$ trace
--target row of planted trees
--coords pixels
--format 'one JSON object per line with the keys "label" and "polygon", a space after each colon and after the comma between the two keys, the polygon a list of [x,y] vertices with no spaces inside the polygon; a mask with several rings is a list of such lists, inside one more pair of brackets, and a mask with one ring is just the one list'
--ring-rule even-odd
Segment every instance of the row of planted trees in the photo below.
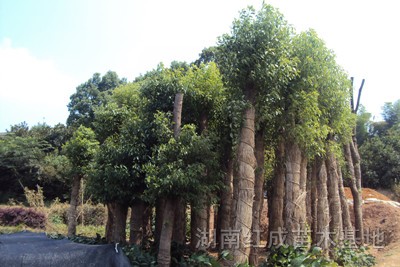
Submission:
{"label": "row of planted trees", "polygon": [[[297,35],[280,13],[267,4],[259,11],[245,9],[233,24],[231,33],[222,36],[216,47],[205,49],[194,64],[173,63],[169,69],[162,66],[128,83],[111,90],[101,90],[93,81],[95,77],[79,87],[71,99],[69,125],[78,128],[73,137],[64,147],[76,170],[72,191],[69,234],[75,235],[76,201],[81,179],[88,175],[88,187],[95,198],[108,206],[106,237],[109,242],[124,242],[128,207],[131,207],[130,242],[144,246],[152,236],[158,249],[158,266],[169,266],[171,261],[171,241],[184,246],[188,240],[193,250],[207,249],[208,245],[204,238],[211,239],[210,230],[216,227],[216,241],[221,249],[231,250],[235,263],[258,264],[258,238],[265,188],[267,188],[269,219],[269,245],[296,244],[306,236],[311,236],[311,242],[320,246],[328,252],[333,243],[339,244],[346,232],[346,239],[362,241],[361,186],[360,161],[354,136],[355,115],[350,107],[352,86],[346,74],[335,61],[334,55],[312,29]],[[348,178],[354,198],[356,237],[351,231],[352,227],[343,186],[344,178]],[[237,243],[228,245],[224,237],[227,230],[234,231]],[[190,238],[186,234],[187,220],[190,216]],[[277,233],[284,233],[284,238],[271,238]]]}

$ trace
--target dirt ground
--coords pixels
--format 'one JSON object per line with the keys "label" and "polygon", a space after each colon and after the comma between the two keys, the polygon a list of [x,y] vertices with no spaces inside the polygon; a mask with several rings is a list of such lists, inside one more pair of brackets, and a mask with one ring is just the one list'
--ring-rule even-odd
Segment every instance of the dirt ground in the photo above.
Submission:
{"label": "dirt ground", "polygon": [[[400,208],[390,204],[391,199],[387,196],[375,190],[367,188],[363,188],[362,194],[363,200],[366,200],[363,206],[363,212],[366,241],[369,239],[370,247],[370,251],[376,258],[378,267],[400,267]],[[267,236],[268,220],[267,201],[265,201],[263,207],[261,227],[262,234],[261,239],[266,240]],[[352,200],[351,192],[349,188],[345,188],[345,194],[347,199]],[[351,214],[353,205],[349,204]],[[377,200],[372,202],[367,199],[375,199]]]}
{"label": "dirt ground", "polygon": [[[375,190],[367,188],[363,188],[362,193],[363,200],[365,200],[363,207],[363,213],[365,236],[370,245],[370,251],[376,258],[377,262],[376,266],[381,267],[400,267],[400,208],[393,206],[389,197]],[[348,199],[352,200],[351,192],[349,188],[345,188],[345,194]],[[372,202],[367,199],[378,199]],[[350,211],[352,214],[352,206],[350,203]]]}
{"label": "dirt ground", "polygon": [[[385,195],[379,192],[369,188],[363,188],[362,191],[362,196],[363,200],[367,199],[368,198],[374,198],[387,201],[388,201],[392,200]],[[345,195],[347,199],[353,199],[350,188],[346,187],[345,188]]]}

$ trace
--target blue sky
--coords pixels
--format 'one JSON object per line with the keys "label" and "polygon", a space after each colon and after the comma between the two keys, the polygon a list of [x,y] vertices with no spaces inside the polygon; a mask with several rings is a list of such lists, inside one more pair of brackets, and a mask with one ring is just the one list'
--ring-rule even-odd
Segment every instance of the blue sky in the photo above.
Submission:
{"label": "blue sky", "polygon": [[[215,44],[219,35],[229,32],[232,21],[241,9],[250,4],[260,8],[262,0],[198,0],[117,0],[113,1],[97,0],[82,1],[78,0],[0,0],[0,132],[19,122],[26,121],[31,126],[41,121],[53,125],[59,122],[65,123],[68,113],[66,106],[77,85],[87,80],[96,72],[104,73],[109,70],[115,71],[122,77],[132,80],[140,74],[155,68],[160,61],[167,65],[174,60],[191,62],[196,59],[202,48]],[[362,77],[366,79],[362,103],[377,117],[384,102],[400,99],[400,92],[397,80],[400,42],[397,35],[400,19],[397,13],[400,4],[390,0],[372,1],[366,0],[338,1],[304,0],[272,0],[266,1],[278,8],[298,31],[314,28],[337,55],[337,60],[350,75],[356,77],[356,86]]]}

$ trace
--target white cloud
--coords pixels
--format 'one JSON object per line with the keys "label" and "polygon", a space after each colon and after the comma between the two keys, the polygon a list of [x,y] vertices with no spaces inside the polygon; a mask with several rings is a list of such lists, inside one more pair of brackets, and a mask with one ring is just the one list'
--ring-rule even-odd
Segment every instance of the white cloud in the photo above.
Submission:
{"label": "white cloud", "polygon": [[65,123],[68,113],[66,105],[69,103],[69,97],[74,91],[77,84],[73,78],[60,71],[54,63],[50,60],[36,58],[28,49],[13,46],[11,39],[5,38],[0,42],[0,133],[11,125],[25,121],[31,126],[44,121],[49,125],[53,125],[60,122]]}

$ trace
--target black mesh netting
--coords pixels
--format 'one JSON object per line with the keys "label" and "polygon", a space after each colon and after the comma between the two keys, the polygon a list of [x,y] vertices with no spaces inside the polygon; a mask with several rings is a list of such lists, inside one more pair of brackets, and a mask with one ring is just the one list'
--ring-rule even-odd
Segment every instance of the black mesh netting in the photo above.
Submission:
{"label": "black mesh netting", "polygon": [[119,247],[116,250],[115,245],[90,245],[75,243],[66,239],[58,240],[50,239],[43,233],[20,232],[20,233],[0,235],[0,266],[9,267],[17,266],[42,267],[52,266],[56,267],[99,266],[116,266],[120,267],[131,266],[127,258]]}

